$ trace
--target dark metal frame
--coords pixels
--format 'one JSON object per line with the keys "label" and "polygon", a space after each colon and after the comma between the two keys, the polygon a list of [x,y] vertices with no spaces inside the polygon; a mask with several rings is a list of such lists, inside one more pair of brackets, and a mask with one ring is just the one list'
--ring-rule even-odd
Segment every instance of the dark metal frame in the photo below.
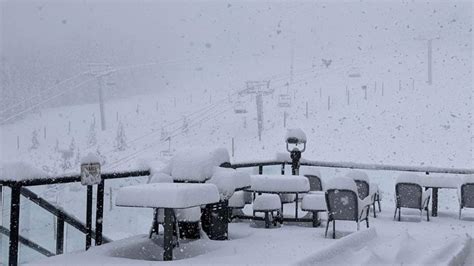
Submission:
{"label": "dark metal frame", "polygon": [[428,196],[428,198],[426,201],[426,205],[425,207],[425,202],[423,202],[423,191],[422,186],[416,183],[412,183],[402,182],[401,183],[397,183],[395,187],[395,197],[396,203],[395,201],[396,206],[394,216],[394,220],[396,219],[397,209],[398,211],[398,221],[401,221],[401,209],[402,207],[406,208],[410,208],[411,207],[407,207],[401,206],[400,202],[399,187],[401,185],[409,185],[419,187],[420,193],[420,197],[419,202],[420,200],[420,206],[419,211],[420,209],[421,215],[423,210],[426,210],[427,214],[427,221],[431,221],[429,219],[429,210],[428,205],[431,196]]}
{"label": "dark metal frame", "polygon": [[86,225],[64,211],[58,208],[25,187],[31,186],[73,183],[80,182],[81,178],[80,174],[53,177],[22,180],[0,180],[0,187],[7,186],[11,188],[10,215],[10,230],[6,231],[2,230],[5,235],[8,231],[9,239],[9,250],[8,265],[18,265],[18,255],[19,243],[24,243],[28,246],[47,256],[54,255],[52,252],[48,251],[37,244],[19,235],[20,209],[20,196],[22,195],[50,213],[56,216],[58,229],[56,240],[56,254],[63,254],[64,236],[64,223],[69,224],[77,229],[86,235],[86,250],[92,245],[92,238],[95,238],[95,245],[100,245],[105,242],[110,242],[110,239],[103,237],[102,232],[104,193],[104,184],[105,180],[131,177],[146,176],[150,175],[150,169],[145,170],[130,171],[111,173],[105,173],[101,174],[102,182],[98,185],[97,194],[96,231],[92,231],[92,186],[87,186],[86,202],[87,208]]}

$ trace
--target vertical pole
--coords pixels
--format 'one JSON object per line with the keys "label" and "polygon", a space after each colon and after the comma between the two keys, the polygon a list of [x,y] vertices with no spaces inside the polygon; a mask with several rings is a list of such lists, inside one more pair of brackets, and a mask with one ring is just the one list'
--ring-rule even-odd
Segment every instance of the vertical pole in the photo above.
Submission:
{"label": "vertical pole", "polygon": [[346,90],[347,98],[347,105],[350,105],[350,94],[349,90]]}
{"label": "vertical pole", "polygon": [[428,46],[428,84],[431,85],[432,85],[432,41],[433,40],[429,39],[427,44]]}
{"label": "vertical pole", "polygon": [[259,175],[262,175],[263,173],[263,165],[259,165],[258,167]]}
{"label": "vertical pole", "polygon": [[102,131],[106,130],[106,126],[105,115],[104,107],[103,90],[103,81],[101,75],[100,77],[99,75],[98,80],[99,88],[98,86],[99,100],[100,113],[101,121],[101,129]]}
{"label": "vertical pole", "polygon": [[282,163],[281,170],[281,175],[284,175],[285,173],[285,163]]}
{"label": "vertical pole", "polygon": [[295,218],[297,221],[298,217],[298,201],[299,193],[294,193],[296,194],[295,205]]}
{"label": "vertical pole", "polygon": [[10,219],[10,225],[9,248],[9,265],[18,265],[18,261],[19,239],[19,229],[20,207],[20,191],[21,187],[16,185],[11,187],[11,196]]}
{"label": "vertical pole", "polygon": [[263,97],[261,93],[258,93],[256,99],[257,111],[257,115],[258,131],[259,141],[261,141],[261,136],[263,129]]}
{"label": "vertical pole", "polygon": [[234,138],[232,138],[232,157],[234,157]]}
{"label": "vertical pole", "polygon": [[87,232],[86,237],[86,249],[87,251],[90,247],[92,242],[92,204],[93,188],[90,184],[87,187],[87,192],[86,199],[87,197],[86,206],[86,228]]}
{"label": "vertical pole", "polygon": [[57,227],[56,242],[56,255],[63,254],[64,250],[64,220],[62,217],[58,216],[57,215],[56,222]]}
{"label": "vertical pole", "polygon": [[330,109],[330,96],[328,96],[328,98],[327,105],[329,111]]}
{"label": "vertical pole", "polygon": [[432,188],[432,216],[434,217],[438,216],[438,188]]}
{"label": "vertical pole", "polygon": [[364,99],[367,100],[368,98],[367,89],[369,88],[367,86],[363,86],[364,92]]}
{"label": "vertical pole", "polygon": [[102,243],[103,220],[104,197],[104,180],[101,180],[97,187],[97,194],[96,211],[96,215],[95,236],[95,242],[96,246],[100,246]]}
{"label": "vertical pole", "polygon": [[415,81],[413,77],[412,80],[412,90],[415,91]]}
{"label": "vertical pole", "polygon": [[374,92],[378,91],[377,90],[377,83],[375,80],[374,85]]}
{"label": "vertical pole", "polygon": [[112,211],[113,209],[113,191],[112,187],[109,187],[109,211]]}
{"label": "vertical pole", "polygon": [[164,250],[163,259],[164,261],[168,261],[172,260],[173,254],[173,209],[168,208],[164,208],[164,235],[163,242],[164,240],[163,246]]}

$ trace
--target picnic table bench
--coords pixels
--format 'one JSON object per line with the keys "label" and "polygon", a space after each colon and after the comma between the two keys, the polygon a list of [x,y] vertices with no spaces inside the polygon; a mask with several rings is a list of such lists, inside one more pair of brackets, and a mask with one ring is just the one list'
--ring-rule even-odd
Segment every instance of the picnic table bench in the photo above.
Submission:
{"label": "picnic table bench", "polygon": [[[308,179],[304,176],[284,175],[251,175],[251,187],[244,190],[255,194],[258,193],[265,193],[282,195],[285,194],[296,194],[295,205],[295,219],[298,219],[298,195],[301,193],[305,193],[309,192],[310,188]],[[282,202],[281,211],[281,218],[283,218],[283,204]]]}
{"label": "picnic table bench", "polygon": [[128,207],[151,208],[164,208],[164,217],[163,260],[167,261],[172,260],[173,254],[173,223],[174,209],[184,209],[219,202],[220,198],[218,190],[216,186],[212,184],[199,184],[177,183],[155,183],[151,184],[139,185],[121,188],[117,194],[116,203],[117,206]]}

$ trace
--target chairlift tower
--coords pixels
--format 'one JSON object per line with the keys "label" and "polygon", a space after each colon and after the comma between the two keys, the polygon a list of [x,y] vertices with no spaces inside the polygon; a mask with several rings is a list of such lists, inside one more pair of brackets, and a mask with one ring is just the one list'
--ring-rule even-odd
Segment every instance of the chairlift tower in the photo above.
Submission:
{"label": "chairlift tower", "polygon": [[257,123],[258,129],[259,141],[261,141],[261,136],[263,129],[263,96],[265,96],[273,93],[275,91],[272,89],[270,89],[270,81],[247,81],[246,84],[246,89],[241,93],[248,94],[254,94],[256,95],[257,117]]}
{"label": "chairlift tower", "polygon": [[105,63],[89,63],[88,65],[90,69],[90,74],[96,78],[99,86],[98,87],[99,105],[100,109],[101,125],[101,129],[102,131],[106,130],[106,124],[105,115],[103,93],[104,77],[108,76],[114,72],[115,70],[111,68],[109,64]]}

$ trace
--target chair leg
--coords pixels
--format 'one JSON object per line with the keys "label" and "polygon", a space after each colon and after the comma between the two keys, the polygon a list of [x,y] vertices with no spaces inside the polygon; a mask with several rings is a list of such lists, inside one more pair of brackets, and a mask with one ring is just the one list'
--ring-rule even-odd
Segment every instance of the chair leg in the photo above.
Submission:
{"label": "chair leg", "polygon": [[377,201],[379,209],[379,212],[381,212],[381,208],[380,197],[378,193],[377,195]]}
{"label": "chair leg", "polygon": [[398,208],[398,221],[401,221],[401,208]]}
{"label": "chair leg", "polygon": [[459,218],[461,221],[461,217],[462,209],[460,206],[459,211]]}
{"label": "chair leg", "polygon": [[331,220],[330,221],[329,217],[326,223],[325,238],[327,238],[328,228],[329,228],[329,224]]}
{"label": "chair leg", "polygon": [[359,221],[357,221],[357,231],[359,231],[360,227]]}
{"label": "chair leg", "polygon": [[269,228],[270,226],[269,212],[267,210],[265,213],[265,228]]}
{"label": "chair leg", "polygon": [[369,218],[367,215],[366,222],[366,227],[369,228]]}
{"label": "chair leg", "polygon": [[335,228],[335,220],[333,220],[333,239],[337,238],[336,237],[336,234],[335,231],[336,233]]}
{"label": "chair leg", "polygon": [[427,221],[429,222],[430,221],[429,214],[429,209],[427,205],[426,209],[427,215]]}
{"label": "chair leg", "polygon": [[397,209],[398,209],[396,206],[395,210],[393,220],[396,220]]}
{"label": "chair leg", "polygon": [[373,210],[374,218],[376,218],[376,211],[375,200],[373,203]]}

